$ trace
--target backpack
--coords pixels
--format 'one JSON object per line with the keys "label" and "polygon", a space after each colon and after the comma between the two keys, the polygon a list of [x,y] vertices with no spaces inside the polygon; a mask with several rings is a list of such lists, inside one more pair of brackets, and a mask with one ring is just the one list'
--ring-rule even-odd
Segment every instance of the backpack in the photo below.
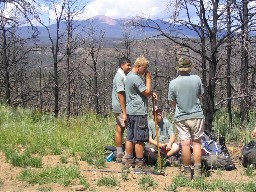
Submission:
{"label": "backpack", "polygon": [[232,170],[236,168],[234,164],[233,163],[225,143],[222,137],[222,144],[217,143],[217,139],[216,138],[213,134],[206,131],[205,131],[201,141],[202,143],[202,165],[206,170],[215,169],[220,169],[228,171]]}
{"label": "backpack", "polygon": [[242,152],[242,165],[245,167],[252,165],[256,166],[256,143],[255,141],[251,141],[243,147]]}

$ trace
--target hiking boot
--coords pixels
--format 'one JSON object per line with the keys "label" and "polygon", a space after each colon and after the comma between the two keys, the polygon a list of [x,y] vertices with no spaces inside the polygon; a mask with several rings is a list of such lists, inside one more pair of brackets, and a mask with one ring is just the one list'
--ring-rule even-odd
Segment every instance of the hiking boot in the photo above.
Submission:
{"label": "hiking boot", "polygon": [[193,179],[196,180],[194,179],[199,179],[203,177],[202,175],[202,171],[201,166],[196,166],[195,164],[193,174]]}
{"label": "hiking boot", "polygon": [[133,169],[135,166],[135,162],[133,158],[128,158],[128,159],[123,157],[121,162],[123,162],[121,163],[125,166],[123,166],[123,170],[128,169],[132,167]]}
{"label": "hiking boot", "polygon": [[135,170],[134,168],[135,173],[153,173],[154,169],[151,167],[147,166],[143,160],[137,160],[135,163]]}
{"label": "hiking boot", "polygon": [[191,179],[191,170],[190,166],[184,166],[180,173],[180,176],[188,179]]}
{"label": "hiking boot", "polygon": [[116,163],[122,163],[122,158],[123,160],[124,154],[122,153],[118,154],[116,156]]}

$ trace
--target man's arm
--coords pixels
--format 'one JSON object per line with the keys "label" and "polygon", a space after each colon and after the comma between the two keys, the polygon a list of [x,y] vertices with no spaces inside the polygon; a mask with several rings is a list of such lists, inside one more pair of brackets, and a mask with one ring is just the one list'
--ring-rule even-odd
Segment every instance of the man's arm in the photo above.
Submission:
{"label": "man's arm", "polygon": [[169,143],[167,145],[167,149],[170,150],[171,150],[172,146],[172,145],[174,142],[176,138],[174,134],[170,136]]}
{"label": "man's arm", "polygon": [[120,104],[124,120],[125,121],[127,121],[126,106],[125,95],[124,97],[125,92],[124,91],[120,91],[119,93],[118,91],[118,97]]}
{"label": "man's arm", "polygon": [[176,104],[176,100],[172,100],[171,103],[171,104],[175,109],[177,102]]}
{"label": "man's arm", "polygon": [[[155,140],[150,136],[149,139],[149,143],[154,145],[157,146],[157,141]],[[161,149],[162,146],[166,146],[166,144],[163,144],[159,142],[159,146]]]}
{"label": "man's arm", "polygon": [[144,96],[148,97],[152,95],[151,82],[151,73],[148,71],[146,71],[145,74],[145,82],[146,80],[145,84],[146,88],[142,93]]}

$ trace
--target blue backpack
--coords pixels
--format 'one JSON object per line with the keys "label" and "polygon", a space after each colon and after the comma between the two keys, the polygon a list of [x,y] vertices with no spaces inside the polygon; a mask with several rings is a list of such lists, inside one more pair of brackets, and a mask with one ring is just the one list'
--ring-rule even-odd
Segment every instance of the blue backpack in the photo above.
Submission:
{"label": "blue backpack", "polygon": [[225,144],[225,142],[222,143],[222,145],[218,143],[216,137],[209,133],[210,132],[205,131],[201,141],[202,145],[202,163],[203,167],[207,170],[212,169],[220,169],[229,171],[237,168],[235,166],[233,163],[230,155]]}

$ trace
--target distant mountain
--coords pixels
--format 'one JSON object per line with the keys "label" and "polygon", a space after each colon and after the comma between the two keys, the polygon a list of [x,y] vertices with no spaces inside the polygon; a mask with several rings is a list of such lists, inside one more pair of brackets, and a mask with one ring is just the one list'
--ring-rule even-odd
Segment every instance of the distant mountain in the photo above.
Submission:
{"label": "distant mountain", "polygon": [[[84,34],[84,29],[90,26],[95,26],[98,30],[103,30],[105,33],[105,38],[113,38],[118,39],[123,38],[124,28],[125,24],[129,23],[133,20],[127,19],[113,19],[109,17],[103,15],[99,15],[86,20],[74,21],[74,27],[76,27],[74,34]],[[182,36],[178,33],[173,33],[174,30],[178,28],[182,31],[182,33],[188,37],[197,37],[197,34],[193,31],[183,26],[174,25],[170,25],[169,23],[164,22],[160,20],[153,20],[153,23],[160,25],[162,29],[172,31],[174,37],[175,36]],[[156,36],[160,33],[155,30],[148,28],[141,30],[135,28],[134,26],[130,28],[126,28],[126,32],[128,32],[131,37],[139,39],[149,37]],[[39,38],[41,42],[49,42],[48,32],[45,27],[39,26],[37,28],[39,32]],[[19,31],[19,35],[24,38],[31,36],[32,32],[31,27],[22,26]],[[57,37],[56,36],[56,23],[48,26],[50,32],[53,38]],[[60,33],[65,32],[66,28],[65,22],[61,22],[60,27]]]}

